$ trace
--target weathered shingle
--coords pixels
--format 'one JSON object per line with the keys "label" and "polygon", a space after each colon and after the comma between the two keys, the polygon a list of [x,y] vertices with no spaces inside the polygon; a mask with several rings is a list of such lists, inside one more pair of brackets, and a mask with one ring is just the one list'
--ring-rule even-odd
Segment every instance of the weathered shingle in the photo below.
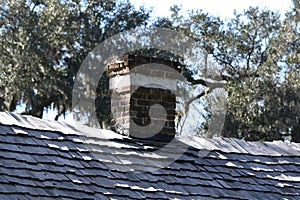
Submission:
{"label": "weathered shingle", "polygon": [[[42,120],[31,117],[1,112],[0,117],[0,199],[300,199],[300,145],[294,143],[290,144],[279,142],[250,142],[234,139],[210,139],[196,138],[192,141],[185,138],[177,138],[176,149],[182,149],[182,155],[178,155],[170,148],[165,147],[160,143],[146,142],[118,135],[110,131],[105,135],[100,131],[98,136],[92,129],[87,128],[87,133],[83,133],[64,123]],[[158,150],[163,151],[158,154]],[[178,158],[173,162],[173,158]]]}

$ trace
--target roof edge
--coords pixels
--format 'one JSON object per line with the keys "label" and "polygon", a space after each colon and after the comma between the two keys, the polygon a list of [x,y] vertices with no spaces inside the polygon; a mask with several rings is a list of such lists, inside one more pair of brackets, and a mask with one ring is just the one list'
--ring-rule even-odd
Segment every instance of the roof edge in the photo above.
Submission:
{"label": "roof edge", "polygon": [[[256,155],[277,156],[300,156],[300,143],[286,143],[282,141],[264,142],[250,142],[234,138],[216,138],[212,139],[202,138],[195,136],[177,136],[176,139],[192,147],[196,148],[200,150],[213,151],[219,151],[227,153],[236,153]],[[42,119],[27,115],[23,115],[9,112],[0,112],[0,124],[7,126],[16,126],[29,129],[44,131],[51,131],[60,132],[66,134],[84,135],[88,137],[91,137],[103,139],[124,139],[129,137],[121,135],[109,130],[98,129],[79,124],[75,127],[66,122],[60,122],[52,120]]]}

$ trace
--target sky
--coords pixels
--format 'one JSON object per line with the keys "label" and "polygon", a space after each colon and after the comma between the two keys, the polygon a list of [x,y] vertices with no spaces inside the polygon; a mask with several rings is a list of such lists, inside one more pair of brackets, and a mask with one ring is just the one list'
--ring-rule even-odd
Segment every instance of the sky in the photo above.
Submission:
{"label": "sky", "polygon": [[242,11],[250,6],[262,8],[267,8],[271,10],[275,10],[279,11],[283,13],[293,7],[293,0],[129,0],[138,7],[140,6],[144,6],[147,8],[153,8],[153,12],[152,17],[158,16],[162,17],[163,16],[169,16],[169,10],[170,6],[175,5],[181,5],[183,10],[201,9],[204,11],[216,16],[220,16],[222,18],[230,18],[234,16],[232,11],[237,10],[238,12]]}
{"label": "sky", "polygon": [[[201,9],[205,12],[207,12],[215,16],[218,16],[224,19],[227,18],[232,18],[234,10],[241,12],[246,9],[250,6],[262,8],[267,8],[274,11],[278,11],[284,13],[292,8],[293,4],[292,0],[130,0],[138,9],[141,5],[148,9],[153,8],[152,16],[153,18],[166,16],[170,16],[169,8],[173,5],[182,5],[182,14],[185,15],[187,14],[187,10],[197,9]],[[44,113],[44,118],[49,119],[54,119],[56,112],[50,111]],[[73,115],[68,114],[65,119],[61,116],[60,120],[65,120],[70,123],[73,124]]]}

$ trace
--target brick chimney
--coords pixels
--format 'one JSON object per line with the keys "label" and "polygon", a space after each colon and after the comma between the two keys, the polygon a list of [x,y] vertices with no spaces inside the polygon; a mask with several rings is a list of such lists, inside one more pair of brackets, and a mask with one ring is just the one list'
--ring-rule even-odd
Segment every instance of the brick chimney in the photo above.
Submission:
{"label": "brick chimney", "polygon": [[118,59],[112,60],[107,67],[106,70],[110,79],[111,103],[111,129],[119,133],[125,134],[135,138],[158,141],[169,141],[173,139],[175,135],[175,120],[176,98],[176,82],[179,77],[180,79],[179,67],[179,63],[177,62],[161,60],[156,58],[151,58],[126,54]]}

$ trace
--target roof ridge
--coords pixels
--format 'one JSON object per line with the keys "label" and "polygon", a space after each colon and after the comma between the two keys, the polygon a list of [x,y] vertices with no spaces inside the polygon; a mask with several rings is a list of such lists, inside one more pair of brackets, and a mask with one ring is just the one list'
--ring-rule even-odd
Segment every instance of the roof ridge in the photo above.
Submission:
{"label": "roof ridge", "polygon": [[275,141],[271,142],[265,141],[264,142],[260,141],[247,141],[239,139],[233,138],[216,138],[210,139],[210,138],[190,137],[183,136],[179,138],[177,138],[187,144],[202,150],[217,151],[228,153],[237,153],[253,155],[257,155],[280,156],[291,156],[300,155],[300,143],[288,143],[281,141]]}
{"label": "roof ridge", "polygon": [[[33,116],[27,115],[22,115],[17,113],[7,112],[0,112],[0,124],[8,126],[15,126],[34,130],[45,131],[60,132],[66,134],[83,135],[85,136],[105,139],[118,138],[120,139],[126,137],[109,130],[98,129],[86,126],[79,123],[75,126],[68,123],[64,121],[58,121],[46,119],[41,119]],[[108,132],[110,134],[104,134]]]}
{"label": "roof ridge", "polygon": [[62,121],[61,122],[47,119],[42,119],[29,115],[22,115],[17,113],[9,112],[0,112],[0,124],[10,126],[12,125],[24,128],[43,131],[56,131],[64,133],[75,133],[77,132],[75,127],[66,122]]}
{"label": "roof ridge", "polygon": [[[219,151],[227,153],[237,153],[257,155],[269,155],[273,156],[290,155],[300,155],[300,143],[286,143],[282,141],[264,142],[259,141],[255,142],[247,141],[234,138],[215,138],[211,139],[207,138],[202,138],[195,136],[177,136],[176,139],[188,145],[198,149],[204,150],[215,151]],[[92,137],[104,139],[123,139],[129,137],[121,135],[109,130],[98,129],[89,127],[84,125],[77,124],[76,127],[66,122],[62,121],[61,122],[47,119],[42,119],[35,117],[27,115],[23,115],[15,113],[7,112],[0,112],[0,124],[8,126],[16,126],[29,129],[44,131],[55,131],[67,134],[83,135],[88,137]]]}

